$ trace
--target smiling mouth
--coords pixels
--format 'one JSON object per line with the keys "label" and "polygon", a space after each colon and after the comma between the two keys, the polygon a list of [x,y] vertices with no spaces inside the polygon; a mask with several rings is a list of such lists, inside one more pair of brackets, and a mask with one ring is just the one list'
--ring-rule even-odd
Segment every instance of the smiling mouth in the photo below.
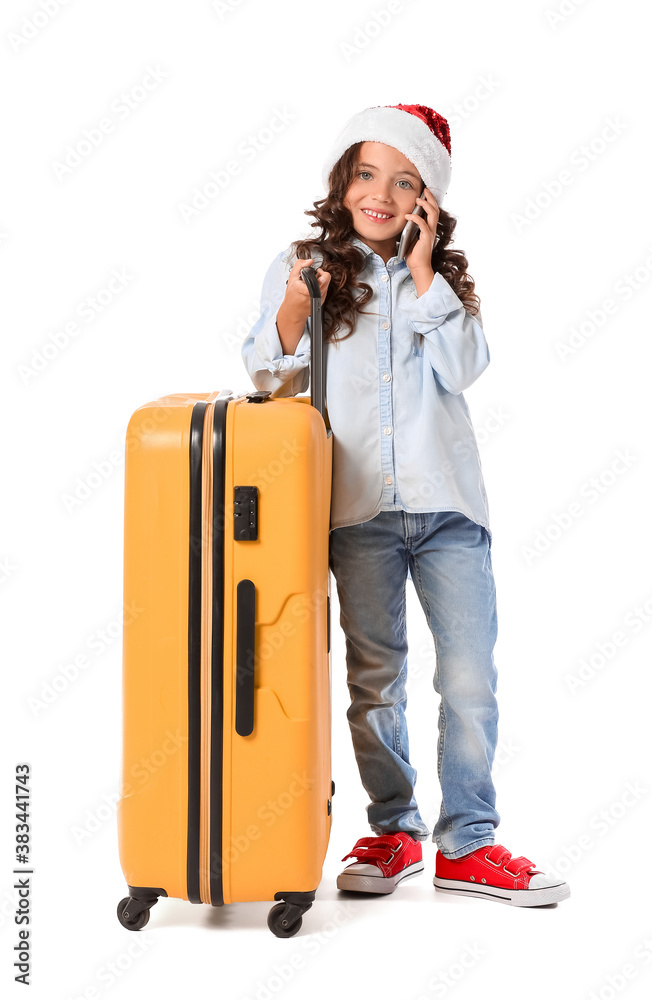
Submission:
{"label": "smiling mouth", "polygon": [[384,213],[376,214],[372,214],[372,210],[361,209],[362,214],[363,214],[372,221],[376,223],[381,223],[391,221],[395,216]]}

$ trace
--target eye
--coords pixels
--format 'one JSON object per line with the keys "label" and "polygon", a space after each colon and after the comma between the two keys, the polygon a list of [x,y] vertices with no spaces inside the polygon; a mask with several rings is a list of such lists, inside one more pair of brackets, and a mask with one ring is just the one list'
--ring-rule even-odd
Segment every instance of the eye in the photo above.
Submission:
{"label": "eye", "polygon": [[[406,184],[408,189],[412,189],[413,185],[408,179],[402,179],[396,183],[402,184]],[[371,175],[370,171],[366,170],[358,171],[357,177],[361,177],[365,174],[370,177]],[[403,188],[404,191],[407,188]]]}

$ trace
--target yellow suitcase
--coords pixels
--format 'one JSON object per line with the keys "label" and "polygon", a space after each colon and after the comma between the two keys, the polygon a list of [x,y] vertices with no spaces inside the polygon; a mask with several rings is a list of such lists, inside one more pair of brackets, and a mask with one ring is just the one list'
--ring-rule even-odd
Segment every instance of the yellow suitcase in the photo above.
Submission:
{"label": "yellow suitcase", "polygon": [[279,937],[295,935],[320,883],[332,823],[329,533],[333,434],[325,421],[320,292],[313,267],[301,271],[311,294],[311,396],[273,398],[270,392],[171,394],[138,408],[130,418],[126,438],[124,550],[124,601],[134,612],[123,633],[123,722],[121,783],[117,814],[120,863],[130,893],[118,904],[118,919],[130,931],[145,927],[151,907],[161,895],[217,906],[237,901],[280,900],[269,912],[268,926]]}

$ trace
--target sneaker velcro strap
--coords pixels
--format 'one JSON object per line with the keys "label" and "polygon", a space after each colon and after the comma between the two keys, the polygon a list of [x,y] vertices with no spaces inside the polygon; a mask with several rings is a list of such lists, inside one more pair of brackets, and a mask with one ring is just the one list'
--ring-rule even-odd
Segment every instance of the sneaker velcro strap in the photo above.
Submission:
{"label": "sneaker velcro strap", "polygon": [[503,870],[508,873],[517,877],[524,871],[534,867],[534,863],[522,856],[515,858],[511,858],[508,862],[503,865]]}
{"label": "sneaker velcro strap", "polygon": [[358,840],[350,853],[344,856],[341,860],[343,861],[350,857],[366,858],[370,860],[380,860],[385,864],[402,844],[400,838],[394,835],[384,835],[376,837],[365,837]]}
{"label": "sneaker velcro strap", "polygon": [[512,876],[517,877],[524,871],[534,868],[534,863],[522,855],[514,859],[511,854],[503,845],[498,844],[492,846],[485,854],[485,859],[498,868],[502,865],[504,871]]}
{"label": "sneaker velcro strap", "polygon": [[499,844],[495,844],[485,854],[485,858],[492,864],[499,868],[505,859],[511,859],[511,852],[503,846]]}
{"label": "sneaker velcro strap", "polygon": [[391,850],[379,848],[355,848],[347,855],[341,859],[342,861],[349,857],[354,857],[369,861],[380,861],[386,864],[391,858],[392,854]]}

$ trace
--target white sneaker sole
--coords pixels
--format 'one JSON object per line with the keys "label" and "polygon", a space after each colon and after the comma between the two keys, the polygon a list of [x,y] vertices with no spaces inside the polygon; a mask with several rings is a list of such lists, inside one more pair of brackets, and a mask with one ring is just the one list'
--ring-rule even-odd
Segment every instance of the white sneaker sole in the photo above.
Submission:
{"label": "white sneaker sole", "polygon": [[348,873],[346,870],[338,875],[336,883],[338,889],[384,894],[392,893],[399,884],[422,873],[424,868],[424,861],[419,861],[403,869],[391,878],[378,875]]}
{"label": "white sneaker sole", "polygon": [[435,876],[433,881],[436,891],[465,896],[470,896],[492,900],[518,906],[538,906],[558,902],[570,896],[570,888],[567,883],[562,882],[556,885],[535,889],[513,890],[492,886],[481,887],[473,885],[468,882],[442,878]]}

